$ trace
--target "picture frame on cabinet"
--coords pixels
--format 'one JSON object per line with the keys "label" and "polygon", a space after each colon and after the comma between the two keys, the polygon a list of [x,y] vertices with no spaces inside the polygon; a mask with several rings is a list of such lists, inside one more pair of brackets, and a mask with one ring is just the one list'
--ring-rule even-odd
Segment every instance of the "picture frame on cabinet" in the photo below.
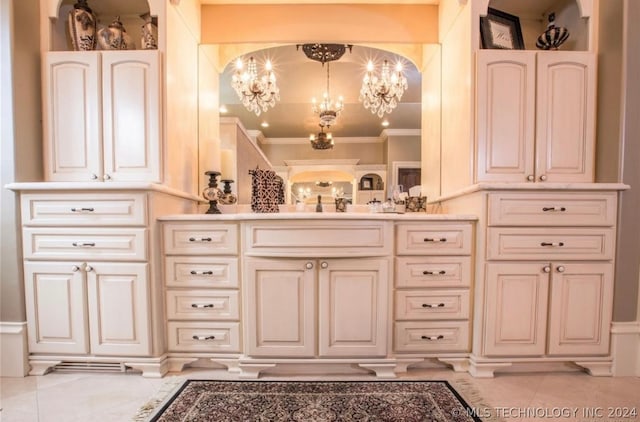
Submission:
{"label": "picture frame on cabinet", "polygon": [[496,9],[488,8],[487,15],[480,17],[480,30],[482,49],[524,49],[524,44],[520,22],[518,17]]}
{"label": "picture frame on cabinet", "polygon": [[360,190],[373,190],[373,178],[371,177],[362,177],[360,183]]}

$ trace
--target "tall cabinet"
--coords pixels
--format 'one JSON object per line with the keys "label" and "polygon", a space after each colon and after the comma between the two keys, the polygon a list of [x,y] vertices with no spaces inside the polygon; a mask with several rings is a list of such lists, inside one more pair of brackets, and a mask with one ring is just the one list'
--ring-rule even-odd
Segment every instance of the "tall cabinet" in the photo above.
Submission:
{"label": "tall cabinet", "polygon": [[[517,364],[573,362],[594,375],[611,375],[610,325],[612,317],[618,193],[628,187],[615,183],[595,183],[597,63],[598,52],[596,39],[599,1],[591,0],[524,3],[510,0],[476,0],[463,5],[444,2],[450,13],[455,6],[458,12],[443,15],[448,29],[443,39],[443,66],[449,65],[461,50],[469,53],[469,61],[459,60],[460,66],[442,77],[443,98],[451,98],[443,106],[441,153],[441,194],[438,201],[448,213],[472,212],[478,215],[475,248],[475,286],[473,294],[473,330],[468,372],[477,377],[491,377],[498,369]],[[526,47],[522,50],[481,49],[478,23],[488,12],[489,7],[519,16]],[[535,40],[546,28],[546,15],[556,13],[556,25],[569,27],[571,38],[557,50],[542,51],[535,48]],[[474,81],[469,88],[452,82],[468,76]],[[459,123],[460,114],[469,116],[469,125]],[[467,24],[474,30],[470,33],[462,30]],[[544,16],[544,20],[536,21],[529,16]]]}

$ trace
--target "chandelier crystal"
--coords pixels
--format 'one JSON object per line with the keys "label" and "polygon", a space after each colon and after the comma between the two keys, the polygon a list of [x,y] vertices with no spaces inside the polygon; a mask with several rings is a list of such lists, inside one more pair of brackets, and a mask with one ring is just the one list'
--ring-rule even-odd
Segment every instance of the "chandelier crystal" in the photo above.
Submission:
{"label": "chandelier crystal", "polygon": [[311,134],[309,138],[311,145],[313,149],[322,150],[331,149],[334,147],[334,143],[333,138],[331,133],[324,132],[324,126],[320,124],[321,131],[317,135]]}
{"label": "chandelier crystal", "polygon": [[276,83],[276,78],[271,63],[268,59],[265,64],[265,70],[262,75],[258,75],[256,60],[251,56],[245,70],[243,60],[239,57],[236,62],[236,71],[232,77],[232,85],[242,103],[248,110],[253,112],[258,116],[263,112],[267,111],[269,107],[275,107],[276,101],[280,100],[279,89]]}
{"label": "chandelier crystal", "polygon": [[327,62],[327,82],[326,91],[324,92],[322,101],[319,104],[314,97],[312,100],[312,109],[314,113],[318,114],[320,121],[319,123],[321,127],[334,125],[337,118],[344,108],[343,96],[339,96],[338,100],[334,102],[331,98],[330,93],[330,74],[329,67],[330,63]]}
{"label": "chandelier crystal", "polygon": [[407,80],[402,71],[402,65],[399,61],[391,72],[389,61],[384,60],[381,73],[379,77],[374,73],[374,66],[372,61],[368,61],[367,72],[364,78],[360,92],[359,100],[363,103],[364,107],[382,119],[384,113],[391,113],[396,107],[408,85]]}

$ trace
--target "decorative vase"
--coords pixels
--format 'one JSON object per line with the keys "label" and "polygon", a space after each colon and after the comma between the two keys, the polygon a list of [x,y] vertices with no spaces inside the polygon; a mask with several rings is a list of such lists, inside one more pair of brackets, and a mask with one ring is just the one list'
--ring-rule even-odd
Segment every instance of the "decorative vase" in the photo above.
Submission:
{"label": "decorative vase", "polygon": [[113,21],[108,27],[98,30],[98,44],[102,50],[125,50],[130,48],[132,41],[130,36],[127,33],[118,15]]}
{"label": "decorative vase", "polygon": [[157,43],[158,35],[157,21],[157,17],[152,17],[149,13],[145,13],[139,16],[146,22],[142,26],[141,49],[157,49],[158,47]]}
{"label": "decorative vase", "polygon": [[88,5],[86,0],[78,0],[74,5],[68,16],[68,31],[74,51],[87,51],[94,50],[96,45],[96,18],[91,9]]}
{"label": "decorative vase", "polygon": [[536,42],[536,47],[545,50],[555,50],[568,39],[569,35],[567,28],[555,26],[555,13],[550,13],[548,18],[549,22],[546,31],[539,36]]}

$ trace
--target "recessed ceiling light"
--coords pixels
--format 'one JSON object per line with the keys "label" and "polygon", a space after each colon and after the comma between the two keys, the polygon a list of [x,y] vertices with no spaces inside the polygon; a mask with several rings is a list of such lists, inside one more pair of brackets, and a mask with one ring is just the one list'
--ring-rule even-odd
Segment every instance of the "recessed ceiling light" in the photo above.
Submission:
{"label": "recessed ceiling light", "polygon": [[264,121],[261,123],[261,127],[265,128],[269,127],[269,123],[265,121]]}
{"label": "recessed ceiling light", "polygon": [[223,114],[228,112],[228,110],[226,106],[224,105],[220,105],[219,110],[220,113],[224,113]]}
{"label": "recessed ceiling light", "polygon": [[389,121],[385,119],[385,120],[382,121],[381,125],[384,127],[388,127],[390,123],[389,122]]}

